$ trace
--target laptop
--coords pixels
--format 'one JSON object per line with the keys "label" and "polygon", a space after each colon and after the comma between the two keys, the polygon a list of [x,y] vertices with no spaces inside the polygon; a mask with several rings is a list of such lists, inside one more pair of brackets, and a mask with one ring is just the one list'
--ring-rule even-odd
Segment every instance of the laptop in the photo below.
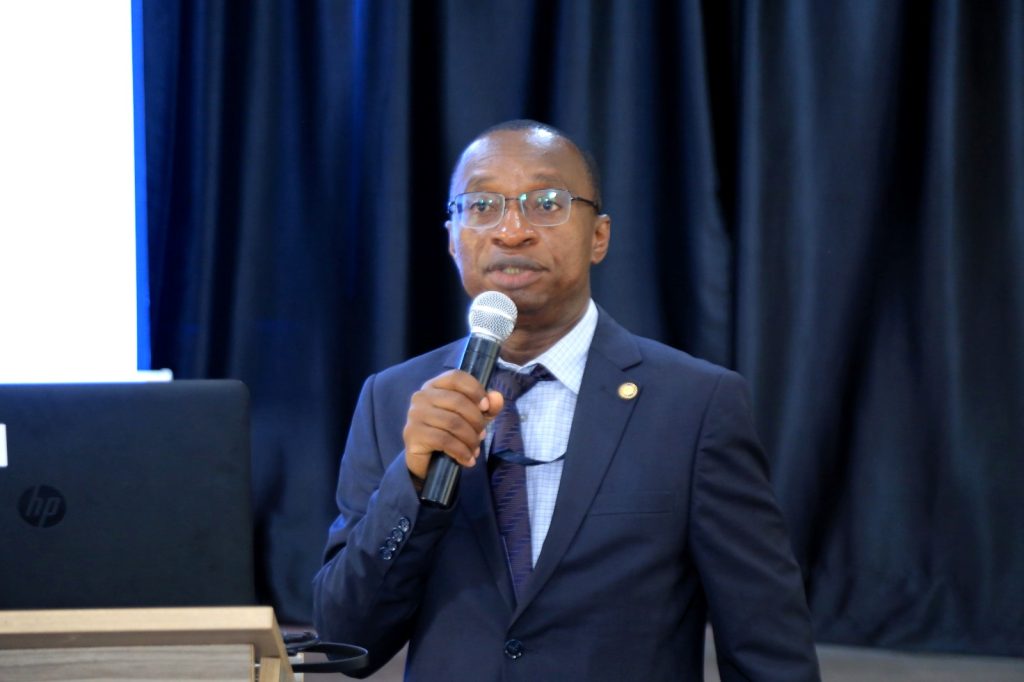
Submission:
{"label": "laptop", "polygon": [[180,380],[161,383],[0,385],[0,610],[21,609],[242,605],[255,604],[252,528],[248,390],[242,383],[231,380]]}

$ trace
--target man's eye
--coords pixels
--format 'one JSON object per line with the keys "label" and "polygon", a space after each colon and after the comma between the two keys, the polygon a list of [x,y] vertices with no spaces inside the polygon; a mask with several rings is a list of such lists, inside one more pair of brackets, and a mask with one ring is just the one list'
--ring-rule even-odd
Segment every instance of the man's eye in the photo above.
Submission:
{"label": "man's eye", "polygon": [[543,196],[538,198],[535,204],[536,208],[544,212],[551,212],[559,210],[561,206],[555,197],[549,196]]}
{"label": "man's eye", "polygon": [[492,211],[494,207],[494,203],[492,200],[482,199],[478,199],[469,203],[466,208],[467,212],[476,213],[484,213]]}

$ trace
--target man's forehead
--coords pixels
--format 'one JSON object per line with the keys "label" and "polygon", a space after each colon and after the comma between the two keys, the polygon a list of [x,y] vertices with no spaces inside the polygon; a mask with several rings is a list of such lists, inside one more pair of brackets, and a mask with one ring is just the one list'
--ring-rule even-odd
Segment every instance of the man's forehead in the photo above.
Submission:
{"label": "man's forehead", "polygon": [[[524,174],[524,179],[532,183],[547,183],[553,185],[565,182],[566,178],[554,168],[536,168]],[[477,168],[473,169],[467,168],[467,172],[461,174],[461,179],[467,187],[497,181],[499,177],[485,168]]]}
{"label": "man's forehead", "polygon": [[574,146],[562,137],[542,129],[523,130],[499,130],[479,138],[469,145],[461,156],[453,181],[460,181],[467,184],[484,182],[494,177],[497,167],[510,162],[519,162],[525,166],[524,170],[531,180],[539,181],[564,182],[566,173],[586,172],[585,163]]}
{"label": "man's forehead", "polygon": [[500,130],[494,131],[475,140],[465,149],[462,156],[463,160],[495,154],[508,154],[512,153],[529,154],[548,154],[559,155],[564,153],[575,154],[575,149],[567,140],[547,130],[534,128],[519,130]]}

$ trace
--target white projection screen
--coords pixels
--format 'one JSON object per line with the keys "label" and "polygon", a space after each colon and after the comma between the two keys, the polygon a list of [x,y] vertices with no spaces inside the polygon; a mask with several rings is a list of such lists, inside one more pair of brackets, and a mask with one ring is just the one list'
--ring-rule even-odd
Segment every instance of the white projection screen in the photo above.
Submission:
{"label": "white projection screen", "polygon": [[136,244],[135,127],[133,117],[133,10],[140,19],[141,1],[18,0],[0,3],[0,229],[0,382],[138,380],[138,367],[148,368],[148,323],[140,311],[137,282],[145,282],[145,259],[137,266],[137,252],[145,255],[145,244]]}

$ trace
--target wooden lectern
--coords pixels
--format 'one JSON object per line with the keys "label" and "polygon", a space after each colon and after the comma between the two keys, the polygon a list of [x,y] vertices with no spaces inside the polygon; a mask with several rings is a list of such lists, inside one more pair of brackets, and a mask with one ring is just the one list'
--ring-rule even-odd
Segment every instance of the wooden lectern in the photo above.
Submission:
{"label": "wooden lectern", "polygon": [[225,607],[221,608],[160,608],[18,611],[0,611],[0,680],[7,682],[33,681],[139,680],[156,681],[205,680],[251,682],[292,682],[295,678],[271,607]]}

